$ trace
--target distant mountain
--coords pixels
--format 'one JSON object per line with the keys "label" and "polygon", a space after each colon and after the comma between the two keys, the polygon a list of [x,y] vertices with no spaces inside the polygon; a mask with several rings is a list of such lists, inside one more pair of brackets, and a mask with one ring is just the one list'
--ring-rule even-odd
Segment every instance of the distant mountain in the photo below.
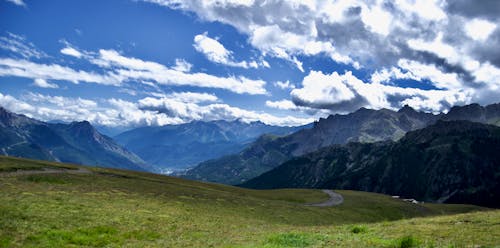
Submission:
{"label": "distant mountain", "polygon": [[198,121],[177,125],[168,125],[156,127],[142,127],[125,132],[114,137],[117,142],[137,154],[147,162],[161,168],[170,170],[183,169],[197,164],[202,161],[241,151],[245,146],[253,141],[262,134],[269,133],[280,135],[287,135],[304,127],[283,127],[267,125],[261,122],[256,122],[246,123],[239,120],[231,121],[225,121],[221,120],[208,122]]}
{"label": "distant mountain", "polygon": [[109,137],[113,137],[118,135],[124,132],[131,130],[132,128],[124,126],[120,126],[114,127],[110,126],[98,125],[93,125],[97,131]]}
{"label": "distant mountain", "polygon": [[448,120],[468,120],[500,125],[500,104],[494,104],[483,107],[477,104],[472,104],[461,107],[453,107],[448,114],[442,114],[436,115],[417,111],[406,105],[397,112],[388,109],[374,110],[362,108],[355,112],[345,115],[331,115],[327,118],[314,123],[313,128],[305,129],[284,137],[263,136],[239,153],[203,162],[186,173],[183,177],[191,179],[229,184],[239,184],[272,169],[291,158],[315,151],[321,148],[336,144],[345,144],[349,142],[360,142],[367,143],[388,140],[397,140],[405,135],[409,131],[423,128],[441,119]]}
{"label": "distant mountain", "polygon": [[290,160],[276,168],[244,183],[245,187],[264,189],[275,188],[328,188],[362,190],[402,196],[406,198],[413,198],[423,201],[432,201],[452,203],[467,203],[500,208],[500,128],[495,126],[465,121],[438,121],[437,123],[426,128],[410,132],[397,142],[390,141],[374,143],[354,143],[333,146]]}
{"label": "distant mountain", "polygon": [[88,121],[77,122],[73,122],[69,124],[48,123],[36,120],[25,116],[12,113],[0,107],[0,154],[12,156],[80,164],[88,165],[137,170],[153,170],[153,168],[146,166],[145,162],[135,155],[114,142],[111,138],[100,134]]}
{"label": "distant mountain", "polygon": [[400,138],[408,131],[424,127],[438,119],[441,116],[416,111],[406,106],[397,112],[385,109],[379,110],[373,110],[362,108],[353,113],[345,115],[333,115],[314,123],[312,128],[302,130],[284,137],[278,137],[270,135],[263,136],[239,153],[222,157],[217,159],[205,161],[186,173],[185,178],[229,184],[238,184],[250,179],[270,170],[293,157],[302,155],[333,144],[344,144],[352,141],[367,142],[374,142],[384,140],[396,140]]}

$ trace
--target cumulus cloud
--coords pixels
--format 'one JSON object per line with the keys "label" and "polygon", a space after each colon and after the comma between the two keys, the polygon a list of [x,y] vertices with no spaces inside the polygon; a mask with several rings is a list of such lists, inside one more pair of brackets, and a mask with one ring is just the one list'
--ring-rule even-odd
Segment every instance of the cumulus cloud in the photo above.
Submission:
{"label": "cumulus cloud", "polygon": [[194,48],[199,52],[204,54],[209,61],[220,64],[234,67],[249,68],[258,68],[260,64],[260,66],[265,67],[269,67],[269,64],[267,62],[263,62],[259,63],[255,61],[249,61],[251,62],[243,61],[236,62],[233,57],[233,52],[227,49],[216,39],[210,38],[207,33],[203,33],[195,36],[194,39]]}
{"label": "cumulus cloud", "polygon": [[467,35],[471,38],[475,40],[483,41],[487,39],[497,26],[495,24],[485,20],[478,19],[474,19],[472,20],[467,22],[465,26],[465,31]]}
{"label": "cumulus cloud", "polygon": [[464,104],[472,100],[477,97],[472,90],[463,89],[445,90],[424,90],[413,88],[404,88],[391,85],[376,83],[364,82],[357,78],[349,71],[343,74],[339,74],[335,72],[328,74],[316,71],[311,71],[304,79],[302,83],[302,87],[292,90],[291,94],[292,98],[292,102],[269,102],[267,106],[272,106],[280,108],[293,109],[292,103],[300,110],[299,106],[311,109],[328,110],[332,113],[355,111],[361,107],[397,109],[407,104],[419,110],[431,112],[438,112],[447,110],[451,106]]}
{"label": "cumulus cloud", "polygon": [[312,71],[303,79],[302,88],[292,90],[291,95],[295,102],[299,103],[298,106],[308,106],[318,108],[330,108],[335,105],[344,102],[350,102],[355,99],[355,94],[352,89],[348,87],[349,81],[353,79],[348,75],[340,76],[336,71],[330,75],[326,75],[318,71]]}
{"label": "cumulus cloud", "polygon": [[214,95],[204,93],[186,92],[175,92],[159,97],[146,97],[134,102],[114,98],[93,100],[87,99],[45,95],[34,93],[23,94],[19,99],[0,93],[0,105],[17,113],[21,113],[34,118],[47,121],[52,120],[70,121],[81,120],[87,120],[94,124],[109,126],[126,126],[131,127],[149,125],[179,124],[197,120],[231,120],[240,119],[247,122],[258,121],[274,125],[301,125],[312,122],[313,118],[300,118],[289,116],[279,116],[243,109],[218,102],[218,98]]}

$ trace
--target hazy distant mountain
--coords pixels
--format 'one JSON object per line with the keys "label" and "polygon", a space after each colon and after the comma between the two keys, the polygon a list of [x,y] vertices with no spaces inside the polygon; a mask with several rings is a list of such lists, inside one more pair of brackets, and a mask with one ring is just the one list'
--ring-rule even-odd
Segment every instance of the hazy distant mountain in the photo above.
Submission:
{"label": "hazy distant mountain", "polygon": [[286,188],[290,187],[350,189],[377,192],[422,200],[455,203],[468,203],[487,206],[500,207],[500,128],[495,126],[465,121],[438,121],[437,123],[426,128],[410,132],[397,142],[390,141],[374,143],[353,143],[328,147],[303,156],[294,158],[274,169],[246,182],[243,186],[262,189],[266,188]]}
{"label": "hazy distant mountain", "polygon": [[110,138],[101,134],[89,123],[85,121],[81,122],[75,122],[68,124],[55,124],[42,122],[25,116],[12,113],[0,107],[0,154],[12,156],[55,161],[67,162],[87,165],[139,170],[152,170],[152,168],[145,165],[145,162],[135,155],[117,144]]}
{"label": "hazy distant mountain", "polygon": [[327,118],[314,123],[313,128],[305,129],[284,137],[263,136],[239,153],[226,156],[216,159],[203,162],[194,168],[188,171],[184,177],[192,179],[230,184],[238,184],[257,176],[269,170],[294,157],[318,150],[320,148],[336,144],[345,144],[349,142],[374,142],[386,140],[397,140],[404,136],[406,132],[426,127],[440,119],[451,120],[471,120],[494,124],[498,124],[500,119],[499,103],[483,107],[476,104],[472,104],[461,107],[453,107],[447,115],[442,114],[436,115],[416,111],[407,105],[396,112],[388,109],[374,110],[362,108],[355,112],[345,115],[331,115]]}
{"label": "hazy distant mountain", "polygon": [[267,125],[261,122],[256,122],[246,123],[239,120],[233,121],[225,121],[221,120],[208,122],[196,121],[189,123],[177,125],[168,125],[156,127],[142,127],[128,131],[114,137],[117,142],[137,154],[147,162],[161,168],[174,169],[183,169],[189,166],[195,165],[202,161],[241,151],[248,144],[264,133],[270,133],[278,135],[286,135],[298,130],[303,127],[283,127]]}

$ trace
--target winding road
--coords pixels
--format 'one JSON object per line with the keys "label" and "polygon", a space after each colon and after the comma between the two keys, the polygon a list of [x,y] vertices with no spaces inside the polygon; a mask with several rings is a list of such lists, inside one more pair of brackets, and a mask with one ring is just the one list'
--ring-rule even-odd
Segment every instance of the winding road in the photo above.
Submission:
{"label": "winding road", "polygon": [[335,206],[339,205],[343,203],[343,199],[342,195],[339,194],[334,192],[333,190],[328,190],[324,189],[322,191],[330,196],[330,199],[326,201],[318,203],[305,204],[307,206],[324,207]]}

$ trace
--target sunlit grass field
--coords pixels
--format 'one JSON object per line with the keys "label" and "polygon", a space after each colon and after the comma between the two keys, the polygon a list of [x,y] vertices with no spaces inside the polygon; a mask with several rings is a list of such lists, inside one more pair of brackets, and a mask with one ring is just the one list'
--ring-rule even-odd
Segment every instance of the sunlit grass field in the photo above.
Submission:
{"label": "sunlit grass field", "polygon": [[5,157],[0,157],[0,247],[65,247],[69,246],[106,247],[333,247],[493,247],[500,244],[500,211],[465,205],[412,204],[384,195],[352,191],[336,191],[343,195],[345,203],[334,207],[310,207],[303,204],[327,200],[329,196],[318,190],[303,190],[293,189],[257,191],[222,185],[204,183],[153,174],[87,167],[91,174],[75,174],[67,173],[22,175],[4,174],[18,170],[38,170],[44,168],[78,168],[70,165]]}

